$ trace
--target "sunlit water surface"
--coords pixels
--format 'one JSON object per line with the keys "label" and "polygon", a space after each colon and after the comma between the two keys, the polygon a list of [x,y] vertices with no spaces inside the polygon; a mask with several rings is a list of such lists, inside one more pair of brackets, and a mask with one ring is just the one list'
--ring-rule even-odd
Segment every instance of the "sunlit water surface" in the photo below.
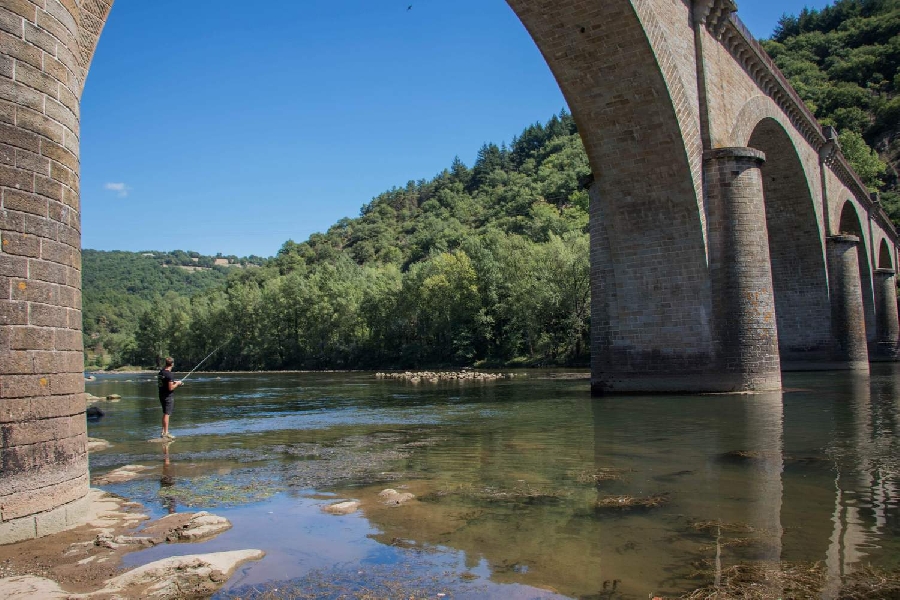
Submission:
{"label": "sunlit water surface", "polygon": [[[167,447],[147,440],[158,436],[160,414],[153,375],[102,375],[85,386],[94,395],[121,394],[121,402],[100,405],[108,414],[89,426],[89,436],[107,439],[113,447],[91,455],[92,476],[129,463],[153,466],[149,478],[104,488],[145,503],[152,515],[207,509],[231,519],[234,528],[209,542],[187,545],[165,545],[129,555],[126,567],[172,555],[249,548],[264,549],[267,558],[244,567],[219,594],[226,598],[293,585],[326,596],[357,592],[444,594],[448,597],[499,598],[572,597],[614,599],[678,594],[697,588],[728,566],[743,561],[820,561],[835,581],[866,564],[893,570],[900,565],[898,478],[900,471],[900,367],[875,364],[871,378],[835,372],[784,375],[785,392],[749,395],[590,397],[587,373],[520,371],[514,379],[478,384],[416,384],[378,379],[371,373],[193,375],[177,393],[171,431],[178,439]],[[377,494],[386,487],[414,493],[418,499],[399,507],[383,506]],[[321,507],[345,498],[362,501],[361,511],[344,517],[325,514]],[[652,506],[627,508],[633,498]]]}

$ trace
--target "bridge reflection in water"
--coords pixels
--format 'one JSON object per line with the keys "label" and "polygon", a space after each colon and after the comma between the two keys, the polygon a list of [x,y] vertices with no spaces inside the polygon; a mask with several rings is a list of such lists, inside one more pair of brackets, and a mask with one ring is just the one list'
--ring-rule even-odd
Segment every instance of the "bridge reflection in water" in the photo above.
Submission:
{"label": "bridge reflection in water", "polygon": [[[375,538],[384,541],[403,539],[465,551],[469,568],[486,567],[497,583],[524,583],[570,596],[630,594],[679,593],[718,581],[735,564],[821,563],[827,571],[825,598],[835,594],[845,576],[865,565],[896,569],[900,552],[897,536],[900,406],[895,387],[900,372],[893,365],[875,365],[871,377],[847,372],[788,374],[785,392],[680,397],[669,403],[657,396],[560,400],[549,412],[545,403],[517,403],[515,415],[491,411],[496,422],[453,432],[444,443],[417,457],[417,466],[428,478],[412,485],[423,501],[408,510],[369,508],[365,515],[383,532]],[[614,497],[623,503],[655,497],[660,505],[649,509],[597,509],[597,503]],[[578,487],[571,482],[593,478],[599,481]]]}

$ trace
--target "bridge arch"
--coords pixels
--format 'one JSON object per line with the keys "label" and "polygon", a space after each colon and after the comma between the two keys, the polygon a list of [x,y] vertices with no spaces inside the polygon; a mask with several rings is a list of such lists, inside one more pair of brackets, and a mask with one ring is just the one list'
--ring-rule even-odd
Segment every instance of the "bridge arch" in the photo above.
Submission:
{"label": "bridge arch", "polygon": [[887,238],[882,238],[881,240],[878,258],[877,269],[894,269],[893,259],[891,249],[887,242]]}
{"label": "bridge arch", "polygon": [[875,312],[873,286],[872,281],[873,271],[869,257],[872,256],[870,249],[870,240],[864,228],[855,202],[851,199],[847,199],[842,206],[837,230],[839,234],[853,235],[859,239],[859,245],[857,250],[860,284],[862,299],[866,338],[869,343],[873,343],[876,338],[875,323]]}
{"label": "bridge arch", "polygon": [[827,272],[822,249],[823,241],[815,202],[808,183],[810,178],[803,165],[792,140],[780,119],[765,116],[758,121],[745,144],[766,153],[766,162],[761,167],[777,326],[782,369],[802,368],[806,362],[826,359],[831,349],[830,306],[827,289]]}

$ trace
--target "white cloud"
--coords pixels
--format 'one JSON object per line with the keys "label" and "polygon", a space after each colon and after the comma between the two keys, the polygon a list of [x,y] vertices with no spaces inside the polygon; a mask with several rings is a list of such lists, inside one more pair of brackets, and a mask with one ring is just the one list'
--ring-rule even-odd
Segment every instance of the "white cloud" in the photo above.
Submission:
{"label": "white cloud", "polygon": [[131,190],[131,188],[124,183],[119,183],[112,182],[104,184],[104,189],[115,192],[119,198],[126,198]]}

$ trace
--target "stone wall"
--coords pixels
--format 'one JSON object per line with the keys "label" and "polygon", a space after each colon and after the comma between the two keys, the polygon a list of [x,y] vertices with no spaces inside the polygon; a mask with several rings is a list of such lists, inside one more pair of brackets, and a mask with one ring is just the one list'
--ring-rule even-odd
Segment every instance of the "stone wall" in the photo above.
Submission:
{"label": "stone wall", "polygon": [[38,536],[75,524],[81,517],[88,488],[83,389],[84,385],[81,330],[80,217],[79,192],[79,100],[83,82],[78,5],[54,0],[7,0],[0,5],[0,444],[0,543]]}

